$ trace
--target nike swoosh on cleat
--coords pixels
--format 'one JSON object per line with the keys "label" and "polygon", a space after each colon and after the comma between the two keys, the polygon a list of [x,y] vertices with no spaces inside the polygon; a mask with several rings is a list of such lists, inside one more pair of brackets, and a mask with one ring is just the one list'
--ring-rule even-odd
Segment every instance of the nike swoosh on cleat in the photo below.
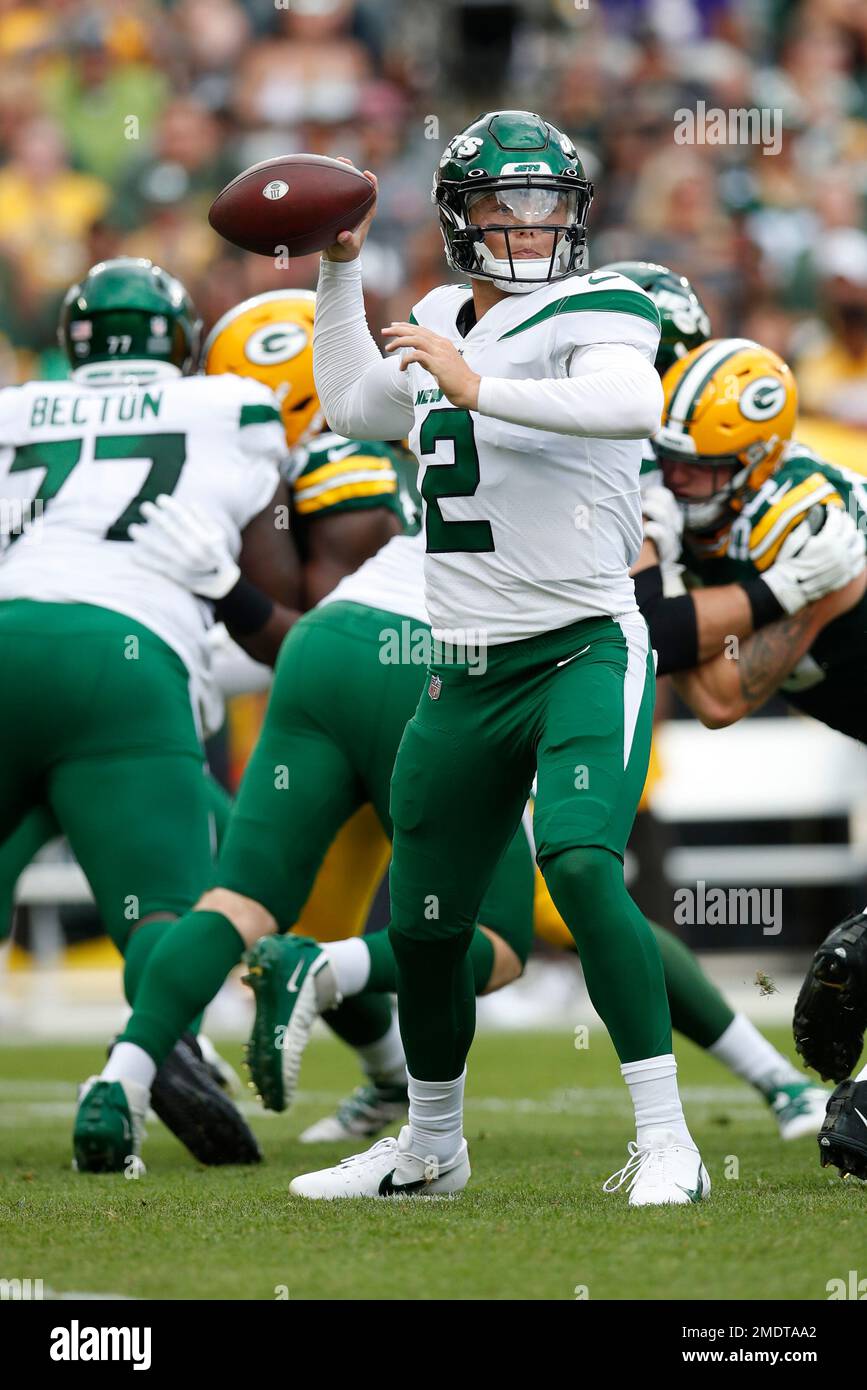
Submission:
{"label": "nike swoosh on cleat", "polygon": [[293,973],[287,983],[286,988],[287,992],[292,993],[298,992],[299,986],[296,982],[300,973],[304,968],[304,961],[297,964]]}
{"label": "nike swoosh on cleat", "polygon": [[679,1184],[676,1184],[680,1190],[686,1194],[692,1203],[696,1203],[702,1199],[702,1179],[701,1170],[699,1167],[697,1186],[691,1190],[686,1188]]}
{"label": "nike swoosh on cleat", "polygon": [[557,662],[556,665],[559,668],[564,666],[574,660],[588,651],[590,648],[589,644],[584,648],[565,659]]}
{"label": "nike swoosh on cleat", "polygon": [[861,1111],[856,1106],[852,1106],[855,1112],[859,1117],[867,1128],[867,1119]]}
{"label": "nike swoosh on cleat", "polygon": [[406,1184],[394,1185],[393,1180],[394,1169],[381,1180],[378,1190],[380,1196],[387,1196],[407,1194],[422,1190],[428,1185],[426,1179],[422,1179]]}

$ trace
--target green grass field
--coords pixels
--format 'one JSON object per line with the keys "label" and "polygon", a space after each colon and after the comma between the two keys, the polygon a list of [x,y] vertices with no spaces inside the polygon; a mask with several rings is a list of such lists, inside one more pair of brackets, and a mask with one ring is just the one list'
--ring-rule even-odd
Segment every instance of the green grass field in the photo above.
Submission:
{"label": "green grass field", "polygon": [[[629,1212],[622,1194],[605,1197],[600,1185],[626,1159],[630,1107],[608,1041],[594,1034],[588,1051],[575,1051],[567,1034],[479,1036],[471,1060],[466,1117],[474,1180],[462,1196],[454,1201],[305,1203],[287,1196],[293,1174],[338,1159],[346,1150],[302,1146],[292,1137],[356,1083],[352,1060],[338,1043],[315,1040],[304,1061],[302,1099],[289,1117],[250,1111],[267,1160],[254,1170],[201,1170],[157,1122],[144,1149],[149,1174],[140,1180],[76,1175],[69,1168],[73,1084],[100,1065],[98,1046],[0,1047],[0,1278],[40,1278],[55,1292],[119,1293],[147,1298],[314,1299],[573,1299],[582,1285],[591,1299],[825,1299],[828,1279],[867,1272],[867,1188],[819,1169],[815,1139],[783,1145],[765,1105],[714,1062],[684,1043],[680,1050],[681,1082],[689,1118],[714,1183],[711,1199],[698,1207]],[[224,1050],[237,1065],[238,1048]]]}

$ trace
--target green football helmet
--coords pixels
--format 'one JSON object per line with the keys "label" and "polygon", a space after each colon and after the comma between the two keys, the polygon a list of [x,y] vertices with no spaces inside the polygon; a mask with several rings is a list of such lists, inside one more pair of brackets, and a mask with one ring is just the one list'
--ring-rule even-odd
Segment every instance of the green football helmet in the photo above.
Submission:
{"label": "green football helmet", "polygon": [[[474,279],[488,279],[507,292],[525,292],[575,273],[583,264],[586,241],[586,221],[594,193],[571,139],[533,112],[509,110],[483,114],[450,141],[440,161],[433,181],[432,200],[437,204],[448,266]],[[514,240],[529,229],[550,233],[550,251],[530,257],[514,255],[521,243]],[[504,234],[506,257],[495,258],[485,239],[490,232]],[[484,199],[494,220],[478,226],[471,214]]]}
{"label": "green football helmet", "polygon": [[94,264],[80,283],[71,286],[64,299],[58,329],[58,340],[77,378],[95,384],[144,383],[164,374],[166,365],[185,375],[196,369],[201,333],[201,321],[186,289],[178,280],[147,259],[122,257]]}
{"label": "green football helmet", "polygon": [[645,262],[630,261],[612,263],[599,267],[599,271],[616,272],[633,281],[648,293],[658,308],[661,320],[661,339],[655,362],[658,373],[662,376],[674,362],[712,337],[709,317],[701,301],[688,280],[664,266]]}

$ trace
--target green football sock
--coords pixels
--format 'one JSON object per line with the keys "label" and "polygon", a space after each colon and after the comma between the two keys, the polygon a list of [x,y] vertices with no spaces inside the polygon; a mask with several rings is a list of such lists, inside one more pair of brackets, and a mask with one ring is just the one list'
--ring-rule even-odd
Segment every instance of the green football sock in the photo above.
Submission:
{"label": "green football sock", "polygon": [[[393,946],[388,930],[368,934],[364,939],[370,955],[371,968],[366,990],[395,993],[397,989],[397,970]],[[492,940],[477,926],[473,932],[468,953],[473,975],[476,995],[483,993],[491,978],[494,965],[494,948]]]}
{"label": "green football sock", "polygon": [[721,994],[704,973],[694,953],[670,931],[652,922],[651,928],[658,944],[662,958],[673,1028],[702,1048],[709,1048],[719,1039],[734,1019],[734,1014]]}
{"label": "green football sock", "polygon": [[621,1062],[630,1062],[671,1053],[671,1026],[662,961],[651,928],[626,890],[621,862],[614,854],[598,848],[577,848],[557,854],[544,865],[545,878],[554,903],[577,943],[589,996],[609,1032]]}
{"label": "green football sock", "polygon": [[[125,996],[129,1004],[135,1008],[136,996],[146,964],[153,950],[168,928],[178,919],[148,921],[130,933],[124,954],[124,967],[123,980]],[[190,1021],[184,1031],[197,1035],[200,1029],[204,1010],[200,1010],[196,1017]]]}
{"label": "green football sock", "polygon": [[[371,971],[366,988],[362,993],[344,1000],[338,1007],[323,1014],[323,1019],[343,1042],[355,1047],[362,1047],[382,1039],[390,1028],[392,1020],[391,1004],[385,996],[397,991],[397,971],[393,947],[387,930],[381,930],[364,937],[370,955]],[[475,995],[481,994],[490,980],[494,964],[494,946],[489,937],[477,927],[472,936],[468,955],[473,976]]]}
{"label": "green football sock", "polygon": [[162,924],[167,928],[151,952],[137,989],[135,1007],[121,1040],[139,1045],[159,1067],[190,1023],[215,996],[232,968],[241,960],[246,945],[228,918],[213,911],[194,911],[174,922]]}
{"label": "green football sock", "polygon": [[[463,1072],[475,1029],[475,986],[469,952],[472,931],[432,941],[413,937],[390,926],[389,931],[397,964],[400,1029],[406,1056],[407,1072],[417,1081],[445,1081],[459,1078]],[[442,1000],[448,1001],[447,1007],[442,1007]]]}
{"label": "green football sock", "polygon": [[172,926],[177,919],[148,921],[133,930],[128,938],[124,952],[123,984],[125,996],[129,1004],[134,1008],[138,991],[146,964],[153,950],[168,928]]}
{"label": "green football sock", "polygon": [[345,999],[335,1008],[323,1013],[322,1018],[339,1038],[350,1046],[360,1048],[378,1041],[385,1036],[392,1024],[392,1006],[387,992],[376,992],[367,987],[362,993]]}

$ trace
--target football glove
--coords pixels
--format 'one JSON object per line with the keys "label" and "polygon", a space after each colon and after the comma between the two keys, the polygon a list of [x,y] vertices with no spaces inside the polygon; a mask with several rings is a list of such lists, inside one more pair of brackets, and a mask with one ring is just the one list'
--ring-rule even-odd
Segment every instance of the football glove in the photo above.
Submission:
{"label": "football glove", "polygon": [[239,567],[229,552],[224,535],[217,525],[195,514],[170,495],[160,495],[155,502],[144,501],[140,507],[146,523],[129,525],[129,534],[136,549],[137,559],[145,566],[172,579],[198,596],[215,601],[221,599],[233,589],[241,575]]}
{"label": "football glove", "polygon": [[664,568],[674,563],[680,556],[683,525],[683,514],[670,490],[660,484],[649,486],[642,492],[641,501],[644,523],[644,536],[652,541],[657,551],[660,566]]}
{"label": "football glove", "polygon": [[824,523],[815,535],[809,518],[801,522],[782,545],[777,561],[761,576],[788,615],[798,612],[805,606],[843,587],[861,573],[865,564],[865,539],[852,517],[838,507],[827,508]]}

